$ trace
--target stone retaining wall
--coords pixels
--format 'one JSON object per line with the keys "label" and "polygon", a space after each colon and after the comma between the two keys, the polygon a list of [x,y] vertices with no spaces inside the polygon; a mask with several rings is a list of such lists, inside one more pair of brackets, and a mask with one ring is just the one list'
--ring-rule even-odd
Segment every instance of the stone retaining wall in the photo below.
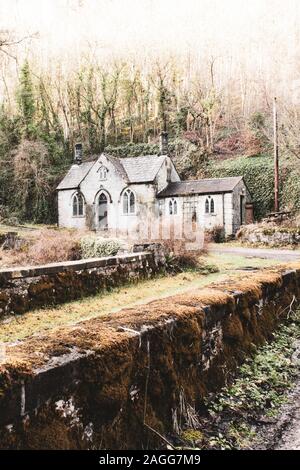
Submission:
{"label": "stone retaining wall", "polygon": [[265,245],[269,247],[277,247],[288,246],[288,245],[296,247],[300,245],[300,227],[294,227],[290,228],[281,226],[274,226],[266,224],[262,225],[258,224],[248,225],[242,226],[236,236],[242,243],[257,245]]}
{"label": "stone retaining wall", "polygon": [[49,264],[44,266],[24,267],[0,270],[0,316],[13,313],[19,314],[40,307],[61,303],[93,294],[140,279],[150,277],[162,270],[164,266],[164,258],[155,245],[150,247],[150,251],[111,257]]}
{"label": "stone retaining wall", "polygon": [[165,435],[183,426],[189,415],[203,403],[203,397],[219,389],[230,376],[237,366],[263,342],[272,338],[272,332],[297,305],[300,297],[300,267],[292,270],[264,271],[254,274],[249,273],[245,281],[230,281],[178,295],[121,311],[115,314],[90,320],[7,346],[0,369],[0,447],[14,449],[106,449],[151,448],[162,445],[154,430]]}

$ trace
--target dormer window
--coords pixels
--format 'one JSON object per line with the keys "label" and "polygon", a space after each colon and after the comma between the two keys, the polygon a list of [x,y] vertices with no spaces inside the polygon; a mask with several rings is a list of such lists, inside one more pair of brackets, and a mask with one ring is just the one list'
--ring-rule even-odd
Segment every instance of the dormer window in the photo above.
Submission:
{"label": "dormer window", "polygon": [[101,166],[98,171],[99,173],[99,179],[102,181],[107,180],[107,175],[108,171],[106,167],[105,166]]}

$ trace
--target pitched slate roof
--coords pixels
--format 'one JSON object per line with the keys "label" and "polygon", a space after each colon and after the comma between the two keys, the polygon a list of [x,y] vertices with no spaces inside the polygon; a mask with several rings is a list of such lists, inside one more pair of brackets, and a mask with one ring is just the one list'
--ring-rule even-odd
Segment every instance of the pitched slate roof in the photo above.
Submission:
{"label": "pitched slate roof", "polygon": [[208,179],[185,181],[175,182],[169,183],[167,187],[163,189],[159,194],[158,192],[158,197],[182,196],[186,195],[195,194],[205,194],[220,193],[231,192],[243,177],[239,176],[237,177],[232,177],[220,178]]}
{"label": "pitched slate roof", "polygon": [[114,166],[119,173],[125,180],[129,182],[128,176],[123,166],[120,161],[121,159],[105,154],[105,156]]}
{"label": "pitched slate roof", "polygon": [[165,159],[165,156],[148,155],[138,157],[124,158],[118,159],[125,171],[128,177],[129,183],[134,183],[153,182],[157,174]]}
{"label": "pitched slate roof", "polygon": [[[153,182],[159,170],[165,159],[165,156],[152,155],[126,158],[118,158],[105,154],[105,156],[115,167],[121,176],[129,183],[140,183]],[[79,165],[72,165],[67,174],[56,189],[60,190],[77,188],[87,175],[94,164],[98,161],[99,157],[96,157],[93,161],[85,162]]]}
{"label": "pitched slate roof", "polygon": [[83,180],[87,175],[92,167],[95,163],[95,161],[91,161],[87,162],[83,162],[83,163],[79,165],[75,164],[72,165],[70,169],[66,175],[57,187],[58,190],[69,189],[74,189],[78,187]]}

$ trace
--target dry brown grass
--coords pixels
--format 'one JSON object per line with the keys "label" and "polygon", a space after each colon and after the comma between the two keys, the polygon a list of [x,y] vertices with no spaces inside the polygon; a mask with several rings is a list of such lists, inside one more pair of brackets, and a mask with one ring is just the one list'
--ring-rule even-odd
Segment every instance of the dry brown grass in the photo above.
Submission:
{"label": "dry brown grass", "polygon": [[245,280],[239,279],[232,281],[228,281],[223,284],[226,289],[233,292],[238,291],[248,294],[258,299],[262,296],[262,290],[263,286],[268,285],[275,285],[280,287],[282,283],[282,279],[281,272],[284,270],[276,270],[272,271],[268,269],[265,269],[258,273],[253,273]]}
{"label": "dry brown grass", "polygon": [[225,303],[232,299],[230,295],[220,290],[216,287],[212,286],[211,288],[204,288],[190,292],[186,294],[178,295],[175,297],[176,301],[179,305],[206,305],[213,304],[220,305]]}
{"label": "dry brown grass", "polygon": [[7,250],[0,249],[0,268],[19,265],[21,266],[30,265],[38,265],[55,262],[80,259],[80,252],[79,241],[83,234],[84,233],[74,230],[60,230],[43,228],[31,233],[19,249]]}

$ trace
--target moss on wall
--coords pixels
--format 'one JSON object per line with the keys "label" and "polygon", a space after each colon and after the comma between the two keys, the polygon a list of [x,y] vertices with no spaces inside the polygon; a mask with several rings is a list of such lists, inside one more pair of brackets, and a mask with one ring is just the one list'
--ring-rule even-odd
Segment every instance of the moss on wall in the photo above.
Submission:
{"label": "moss on wall", "polygon": [[2,391],[0,395],[0,448],[101,449],[153,448],[159,444],[156,435],[149,431],[149,426],[161,433],[171,432],[175,421],[180,424],[184,419],[182,403],[188,404],[192,409],[200,407],[206,395],[219,389],[237,367],[253,350],[254,346],[272,338],[272,330],[288,315],[290,303],[299,296],[300,269],[286,272],[265,272],[249,275],[247,281],[229,281],[221,285],[212,285],[210,289],[201,289],[159,300],[119,312],[112,316],[90,320],[66,327],[43,336],[35,336],[23,342],[8,346],[6,362],[1,365],[0,384]]}

